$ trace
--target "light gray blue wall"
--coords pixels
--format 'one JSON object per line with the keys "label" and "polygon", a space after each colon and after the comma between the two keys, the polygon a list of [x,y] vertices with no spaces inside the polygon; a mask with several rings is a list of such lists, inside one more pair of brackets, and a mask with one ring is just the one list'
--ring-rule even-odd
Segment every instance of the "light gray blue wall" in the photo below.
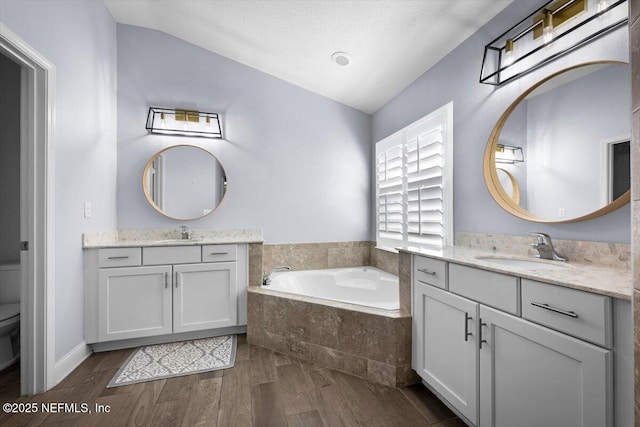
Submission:
{"label": "light gray blue wall", "polygon": [[494,233],[520,235],[532,230],[547,232],[557,238],[628,243],[630,239],[630,210],[628,205],[606,216],[585,222],[572,224],[547,225],[527,222],[511,216],[498,207],[489,194],[484,183],[482,168],[483,152],[490,133],[501,114],[520,92],[547,75],[576,63],[604,59],[628,61],[628,27],[621,28],[526,76],[500,87],[495,87],[478,83],[484,46],[513,25],[530,14],[546,1],[516,0],[508,7],[431,69],[373,115],[372,134],[374,143],[450,101],[454,103],[453,121],[454,159],[454,226],[456,232]]}
{"label": "light gray blue wall", "polygon": [[[50,291],[55,292],[55,358],[59,360],[84,340],[84,285],[82,239],[82,232],[111,230],[116,228],[115,193],[116,169],[116,24],[101,1],[70,0],[44,1],[0,0],[0,21],[56,66],[56,88],[54,143],[55,183],[55,282],[50,284]],[[93,202],[93,219],[83,219],[83,204],[85,200]]]}
{"label": "light gray blue wall", "polygon": [[[178,228],[182,224],[197,228],[263,227],[265,240],[269,243],[315,242],[368,240],[370,233],[370,119],[368,115],[163,33],[132,26],[118,24],[118,229],[152,228]],[[179,222],[163,217],[148,205],[141,188],[141,174],[148,159],[159,150],[174,144],[193,144],[209,150],[220,160],[228,176],[228,189],[224,200],[214,213],[198,221]],[[147,134],[144,125],[149,106],[190,108],[202,111],[220,112],[225,139],[216,140]]]}
{"label": "light gray blue wall", "polygon": [[19,244],[20,240],[20,148],[20,92],[21,70],[17,64],[0,53],[0,202],[0,264],[4,263],[19,262],[20,258]]}

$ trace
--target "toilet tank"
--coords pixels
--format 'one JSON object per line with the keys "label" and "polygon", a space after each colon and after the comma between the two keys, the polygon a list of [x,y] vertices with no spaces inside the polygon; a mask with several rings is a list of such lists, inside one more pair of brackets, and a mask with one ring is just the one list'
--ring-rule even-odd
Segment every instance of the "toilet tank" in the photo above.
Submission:
{"label": "toilet tank", "polygon": [[0,264],[0,303],[20,303],[21,278],[20,263],[15,263],[13,264]]}

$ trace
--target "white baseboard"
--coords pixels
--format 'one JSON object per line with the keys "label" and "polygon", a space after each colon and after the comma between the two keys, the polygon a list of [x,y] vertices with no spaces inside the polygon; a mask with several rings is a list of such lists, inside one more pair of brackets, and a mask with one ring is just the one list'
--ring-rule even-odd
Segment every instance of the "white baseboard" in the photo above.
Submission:
{"label": "white baseboard", "polygon": [[50,388],[60,383],[65,378],[92,354],[90,347],[83,341],[68,353],[55,363],[54,372],[54,384],[49,387]]}

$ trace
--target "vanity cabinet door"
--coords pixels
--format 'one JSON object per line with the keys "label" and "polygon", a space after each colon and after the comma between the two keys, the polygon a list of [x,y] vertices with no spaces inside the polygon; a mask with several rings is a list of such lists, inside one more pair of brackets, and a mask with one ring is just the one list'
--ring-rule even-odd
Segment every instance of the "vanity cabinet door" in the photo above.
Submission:
{"label": "vanity cabinet door", "polygon": [[414,314],[413,321],[414,341],[414,369],[428,384],[472,423],[477,425],[478,385],[478,369],[477,318],[479,304],[428,285],[416,283],[414,289]]}
{"label": "vanity cabinet door", "polygon": [[612,352],[488,307],[480,306],[482,348],[480,352],[480,427],[528,427],[551,426],[576,427],[604,427],[612,425]]}
{"label": "vanity cabinet door", "polygon": [[220,262],[204,264],[180,265],[174,266],[174,287],[173,291],[174,299],[173,303],[174,307],[173,333],[210,329],[237,325],[237,262]]}
{"label": "vanity cabinet door", "polygon": [[171,266],[158,266],[153,267],[111,268],[99,270],[98,329],[98,341],[107,341],[167,334],[172,333],[172,313]]}

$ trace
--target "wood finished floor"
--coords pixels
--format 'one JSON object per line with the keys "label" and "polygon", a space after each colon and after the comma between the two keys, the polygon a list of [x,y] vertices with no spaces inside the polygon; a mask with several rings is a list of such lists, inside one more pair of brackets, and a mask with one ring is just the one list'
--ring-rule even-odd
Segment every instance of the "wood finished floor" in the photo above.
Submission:
{"label": "wood finished floor", "polygon": [[0,403],[28,402],[45,403],[63,402],[96,404],[109,405],[111,412],[86,414],[67,413],[9,414],[0,411],[0,426],[124,426],[310,426],[382,426],[415,426],[462,427],[466,425],[421,384],[398,389],[375,384],[341,372],[326,369],[277,353],[247,344],[245,335],[240,335],[238,341],[237,357],[234,368],[107,389],[106,385],[133,350],[124,350],[93,354],[56,387],[44,394],[28,397],[19,397],[19,370],[17,366],[0,374]]}

